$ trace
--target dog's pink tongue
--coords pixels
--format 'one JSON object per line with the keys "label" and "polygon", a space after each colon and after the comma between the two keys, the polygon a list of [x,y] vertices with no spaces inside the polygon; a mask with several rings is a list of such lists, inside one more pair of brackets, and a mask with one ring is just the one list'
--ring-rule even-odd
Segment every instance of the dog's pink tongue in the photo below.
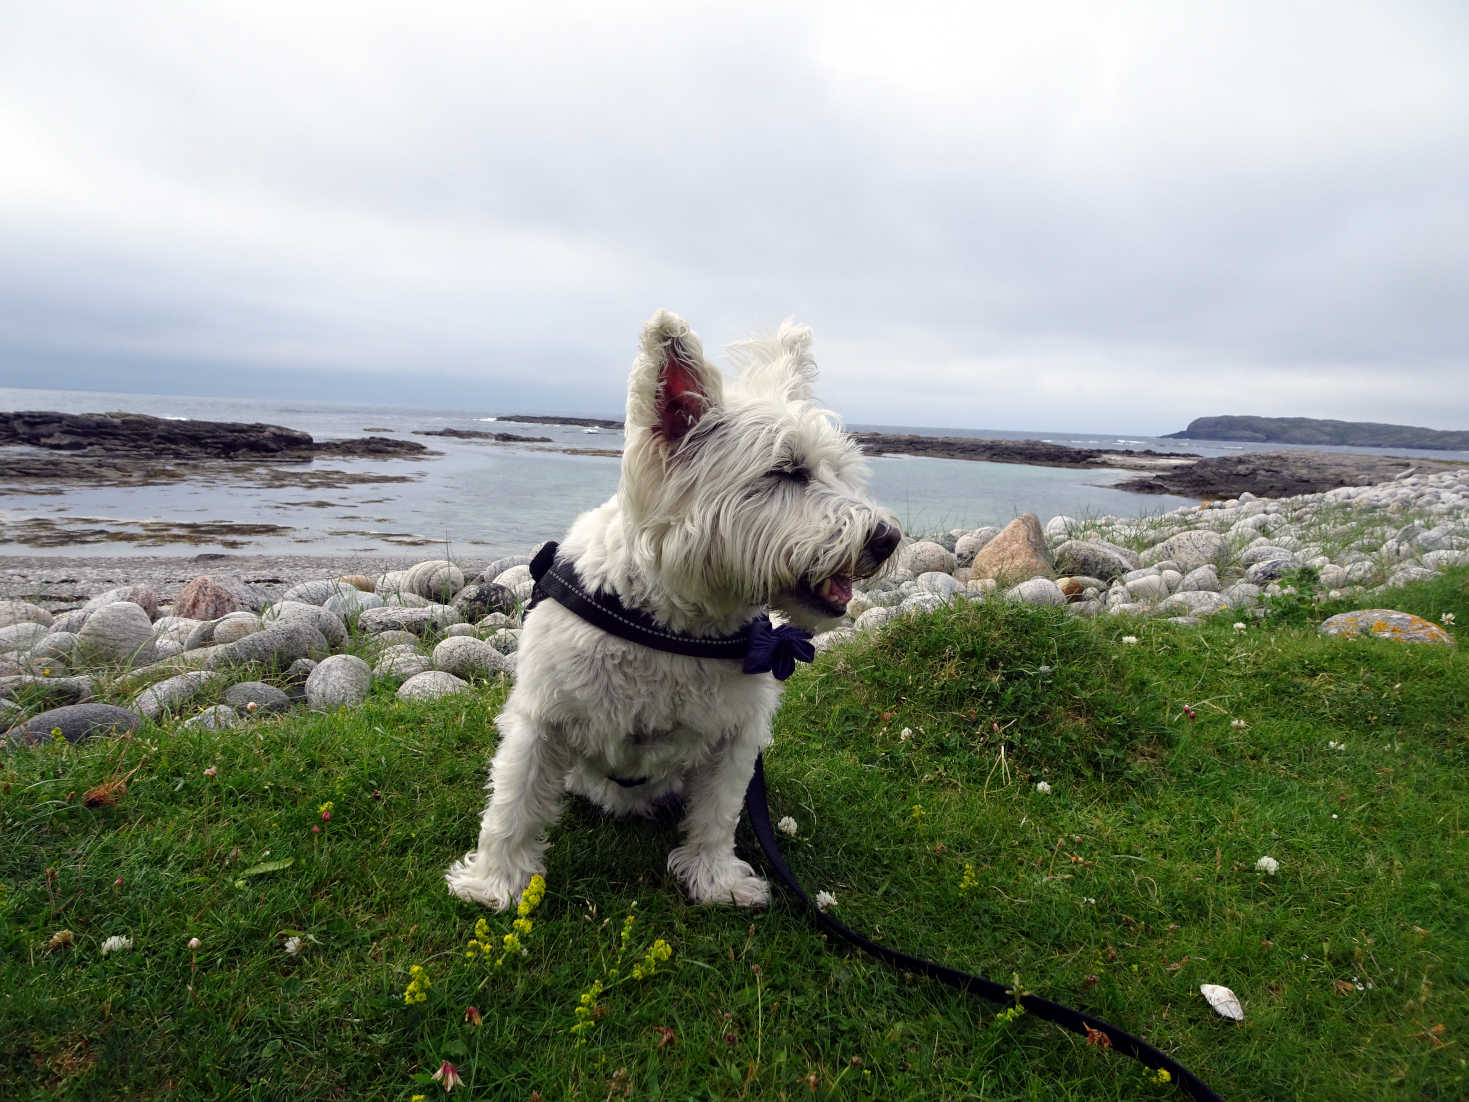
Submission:
{"label": "dog's pink tongue", "polygon": [[834,607],[845,607],[850,601],[853,595],[851,579],[843,574],[826,579],[821,585],[820,590],[824,600]]}

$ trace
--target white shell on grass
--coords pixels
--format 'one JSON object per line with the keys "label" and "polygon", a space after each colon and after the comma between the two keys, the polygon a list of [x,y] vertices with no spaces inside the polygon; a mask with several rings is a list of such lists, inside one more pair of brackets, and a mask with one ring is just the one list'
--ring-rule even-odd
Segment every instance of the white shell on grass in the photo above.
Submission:
{"label": "white shell on grass", "polygon": [[1241,1022],[1244,1018],[1243,1006],[1237,996],[1228,987],[1212,984],[1201,984],[1199,989],[1212,1008],[1220,1015]]}

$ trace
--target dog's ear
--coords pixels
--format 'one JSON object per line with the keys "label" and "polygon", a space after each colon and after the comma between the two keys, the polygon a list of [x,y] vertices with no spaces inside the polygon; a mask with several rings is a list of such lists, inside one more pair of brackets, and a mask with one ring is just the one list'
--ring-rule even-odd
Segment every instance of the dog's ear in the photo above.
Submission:
{"label": "dog's ear", "polygon": [[814,383],[817,377],[817,366],[810,350],[813,339],[811,327],[796,324],[793,319],[788,318],[782,324],[777,334],[777,340],[784,354],[782,360],[789,374],[789,380],[786,387],[788,397],[793,400],[808,400],[812,398]]}
{"label": "dog's ear", "polygon": [[719,370],[705,361],[700,341],[685,321],[669,311],[659,309],[643,327],[640,340],[640,350],[629,379],[627,418],[629,427],[638,426],[662,437],[669,447],[677,446],[709,411],[719,405],[722,398],[722,382]]}

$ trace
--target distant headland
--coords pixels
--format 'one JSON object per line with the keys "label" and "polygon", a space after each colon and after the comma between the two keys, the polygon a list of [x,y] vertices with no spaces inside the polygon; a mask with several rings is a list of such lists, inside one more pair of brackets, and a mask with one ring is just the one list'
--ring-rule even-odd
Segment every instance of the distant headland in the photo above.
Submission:
{"label": "distant headland", "polygon": [[1196,418],[1182,431],[1168,434],[1164,438],[1323,445],[1455,450],[1469,450],[1469,431],[1445,431],[1419,427],[1363,422],[1353,422],[1296,417],[1272,417],[1226,415]]}

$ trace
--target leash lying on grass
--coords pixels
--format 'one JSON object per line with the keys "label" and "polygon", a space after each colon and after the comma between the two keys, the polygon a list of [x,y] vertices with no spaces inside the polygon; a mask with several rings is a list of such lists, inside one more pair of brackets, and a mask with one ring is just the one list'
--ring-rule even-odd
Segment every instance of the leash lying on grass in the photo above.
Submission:
{"label": "leash lying on grass", "polygon": [[762,759],[758,757],[745,799],[746,811],[766,860],[777,878],[802,901],[819,927],[897,968],[930,977],[959,990],[978,995],[996,1003],[1017,1004],[1031,1014],[1140,1061],[1149,1068],[1166,1070],[1174,1083],[1190,1097],[1201,1102],[1222,1102],[1221,1097],[1184,1067],[1148,1043],[1111,1024],[1055,1002],[1029,994],[1016,995],[999,983],[885,947],[854,931],[819,910],[791,872],[779,848],[771,822]]}

